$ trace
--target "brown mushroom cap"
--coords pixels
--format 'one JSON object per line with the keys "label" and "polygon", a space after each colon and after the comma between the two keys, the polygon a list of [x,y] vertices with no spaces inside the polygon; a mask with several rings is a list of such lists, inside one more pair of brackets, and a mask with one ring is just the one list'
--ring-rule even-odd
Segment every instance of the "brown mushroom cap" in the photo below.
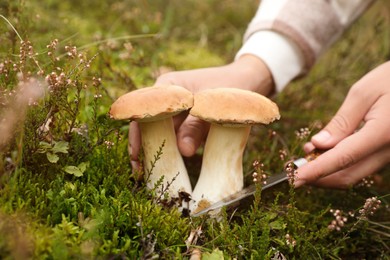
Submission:
{"label": "brown mushroom cap", "polygon": [[111,106],[109,114],[111,118],[118,119],[127,119],[139,121],[151,121],[165,118],[176,114],[182,111],[187,110],[193,106],[193,94],[183,87],[172,85],[165,86],[156,86],[139,89],[125,94],[119,97]]}
{"label": "brown mushroom cap", "polygon": [[279,110],[277,105],[266,97],[260,94],[251,91],[234,88],[216,88],[214,89],[210,89],[199,92],[194,95],[194,105],[190,111],[190,114],[209,122],[226,125],[233,125],[262,124],[268,124],[280,118]]}

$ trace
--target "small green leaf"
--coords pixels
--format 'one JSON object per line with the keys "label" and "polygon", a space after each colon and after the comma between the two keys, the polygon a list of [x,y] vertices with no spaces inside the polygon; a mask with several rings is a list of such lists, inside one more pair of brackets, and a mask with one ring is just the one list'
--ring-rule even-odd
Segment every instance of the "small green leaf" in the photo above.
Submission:
{"label": "small green leaf", "polygon": [[49,189],[46,194],[46,196],[49,200],[53,200],[54,194],[53,190]]}
{"label": "small green leaf", "polygon": [[269,220],[271,220],[275,219],[278,215],[277,213],[272,212],[271,211],[268,215]]}
{"label": "small green leaf", "polygon": [[83,172],[76,166],[65,166],[64,169],[64,171],[77,177],[79,177],[83,176]]}
{"label": "small green leaf", "polygon": [[42,141],[39,143],[39,147],[37,151],[37,152],[41,153],[45,153],[46,151],[51,149],[52,148],[51,144],[50,144],[46,142]]}
{"label": "small green leaf", "polygon": [[202,255],[202,259],[209,260],[223,260],[224,258],[223,252],[217,248],[215,249],[210,253],[207,252]]}
{"label": "small green leaf", "polygon": [[49,161],[49,162],[53,163],[57,163],[59,159],[59,156],[50,152],[47,152],[46,154],[47,158]]}
{"label": "small green leaf", "polygon": [[64,141],[59,141],[58,143],[57,141],[52,149],[53,152],[56,153],[68,153],[69,145],[69,143]]}
{"label": "small green leaf", "polygon": [[286,228],[286,223],[282,222],[284,221],[278,220],[276,220],[270,223],[269,224],[270,228],[273,230],[282,230]]}
{"label": "small green leaf", "polygon": [[79,164],[78,167],[82,173],[84,173],[89,163],[85,162],[83,162]]}

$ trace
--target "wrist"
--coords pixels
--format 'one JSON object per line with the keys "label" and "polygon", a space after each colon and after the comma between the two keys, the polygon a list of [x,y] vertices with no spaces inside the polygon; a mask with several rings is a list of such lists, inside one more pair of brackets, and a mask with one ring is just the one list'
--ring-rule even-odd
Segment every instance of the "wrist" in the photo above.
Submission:
{"label": "wrist", "polygon": [[236,61],[245,55],[251,55],[259,58],[271,73],[274,85],[275,85],[275,92],[280,92],[290,82],[299,75],[305,72],[305,60],[302,52],[292,40],[276,32],[272,31],[263,30],[255,33],[246,41],[236,55]]}
{"label": "wrist", "polygon": [[253,55],[249,54],[245,54],[240,57],[231,64],[234,73],[238,73],[243,79],[243,85],[241,87],[261,94],[265,96],[268,96],[274,93],[275,89],[273,78],[271,72],[265,63],[259,58]]}

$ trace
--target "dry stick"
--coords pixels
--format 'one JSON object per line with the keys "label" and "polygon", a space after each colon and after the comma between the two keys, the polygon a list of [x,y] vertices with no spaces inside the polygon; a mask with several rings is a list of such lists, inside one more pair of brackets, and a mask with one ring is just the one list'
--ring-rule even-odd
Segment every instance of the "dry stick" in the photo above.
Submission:
{"label": "dry stick", "polygon": [[[381,223],[368,220],[365,220],[369,223],[375,225],[388,230],[390,231],[390,226],[388,226],[381,224]],[[390,237],[390,234],[389,235]]]}
{"label": "dry stick", "polygon": [[9,20],[4,16],[0,14],[0,17],[4,19],[16,34],[21,41],[23,41],[23,40],[19,33],[18,32]]}

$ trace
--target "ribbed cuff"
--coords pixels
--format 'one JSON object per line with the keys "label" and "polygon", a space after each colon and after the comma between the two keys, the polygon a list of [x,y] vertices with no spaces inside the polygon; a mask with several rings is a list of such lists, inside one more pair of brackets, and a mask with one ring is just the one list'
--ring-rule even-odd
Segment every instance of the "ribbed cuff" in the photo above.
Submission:
{"label": "ribbed cuff", "polygon": [[247,40],[238,52],[235,58],[235,60],[245,54],[250,54],[259,57],[267,65],[270,70],[274,80],[276,91],[279,92],[283,90],[286,85],[304,71],[304,58],[297,46],[290,40],[284,36],[275,32],[267,30],[263,30],[255,33]]}

